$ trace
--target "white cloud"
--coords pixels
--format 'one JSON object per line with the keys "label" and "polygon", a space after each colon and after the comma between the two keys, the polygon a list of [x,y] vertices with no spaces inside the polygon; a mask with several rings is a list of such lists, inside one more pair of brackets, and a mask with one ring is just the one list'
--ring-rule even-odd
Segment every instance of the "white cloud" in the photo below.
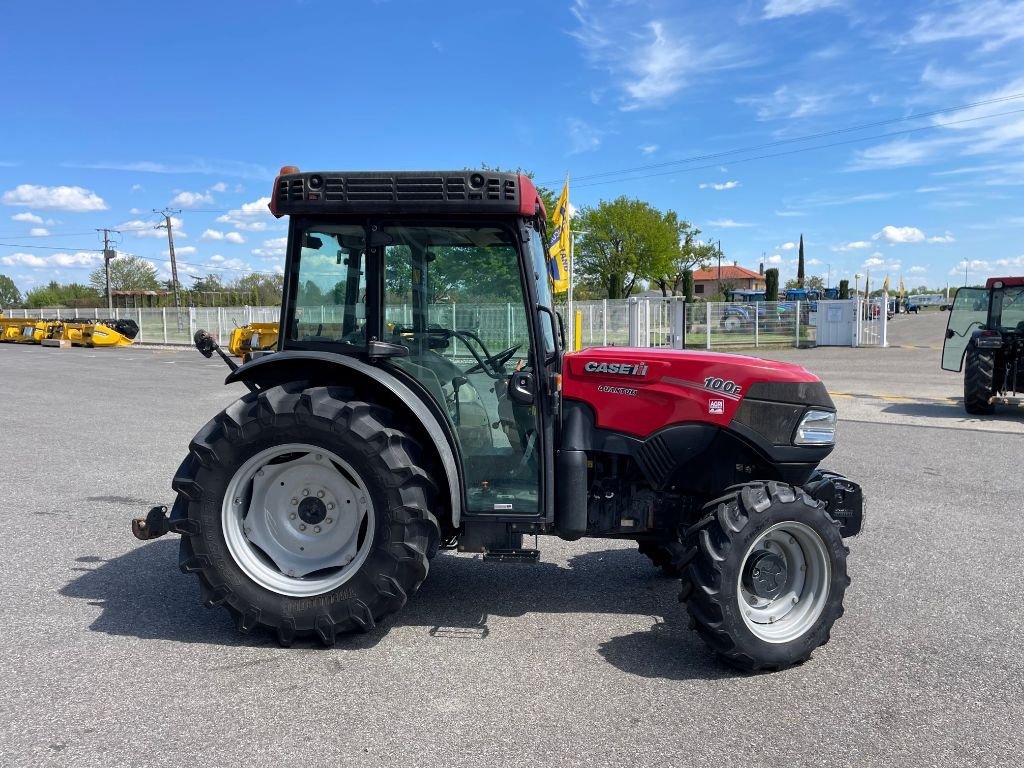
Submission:
{"label": "white cloud", "polygon": [[871,243],[867,241],[852,241],[832,248],[833,251],[842,252],[853,250],[857,250],[866,249],[871,247]]}
{"label": "white cloud", "polygon": [[228,259],[218,253],[210,258],[210,261],[222,268],[234,270],[247,270],[249,266],[241,260],[237,258]]}
{"label": "white cloud", "polygon": [[770,96],[746,97],[737,99],[737,103],[754,105],[757,109],[756,115],[758,120],[764,121],[778,119],[796,119],[824,113],[831,107],[836,94],[832,93],[815,93],[794,90],[785,85],[777,88]]}
{"label": "white cloud", "polygon": [[225,233],[212,229],[206,229],[199,238],[202,240],[208,240],[219,241],[225,239]]}
{"label": "white cloud", "polygon": [[109,207],[103,199],[90,190],[75,186],[63,186],[49,187],[27,184],[23,184],[3,194],[2,201],[5,205],[22,206],[45,209],[63,210],[73,212],[106,211]]}
{"label": "white cloud", "polygon": [[984,81],[980,77],[952,69],[941,69],[930,63],[925,68],[921,76],[921,82],[938,90],[954,90],[976,85]]}
{"label": "white cloud", "polygon": [[56,267],[76,267],[83,268],[92,267],[102,263],[102,255],[98,253],[82,252],[62,253],[53,254],[43,257],[35,254],[15,253],[0,258],[0,263],[9,266],[18,266],[36,269],[52,269]]}
{"label": "white cloud", "polygon": [[134,207],[129,210],[130,215],[139,215],[143,213],[143,211],[136,207]]}
{"label": "white cloud", "polygon": [[659,146],[655,144],[649,144],[647,145],[642,145],[638,147],[642,154],[649,156],[654,154],[659,148]]}
{"label": "white cloud", "polygon": [[739,181],[730,180],[722,183],[703,183],[699,184],[699,189],[705,189],[710,188],[719,191],[733,189],[741,185]]}
{"label": "white cloud", "polygon": [[798,243],[790,241],[786,242],[779,246],[779,249],[786,251],[794,250],[798,248]]}
{"label": "white cloud", "polygon": [[857,151],[854,159],[847,168],[856,171],[895,168],[924,163],[936,156],[940,150],[948,148],[950,141],[944,138],[917,141],[903,138]]}
{"label": "white cloud", "polygon": [[754,224],[748,223],[738,222],[730,218],[723,218],[725,219],[712,220],[707,223],[712,226],[724,228],[741,228],[752,227]]}
{"label": "white cloud", "polygon": [[271,239],[264,241],[263,247],[254,249],[250,252],[255,256],[266,259],[281,259],[285,254],[287,241],[287,237],[280,237]]}
{"label": "white cloud", "polygon": [[33,237],[44,237],[49,236],[50,232],[46,228],[42,227],[32,227],[30,231],[29,235]]}
{"label": "white cloud", "polygon": [[[133,232],[137,238],[166,238],[166,228],[158,228],[156,223],[142,220],[132,220],[116,225],[114,229],[124,232]],[[174,238],[179,239],[184,239],[189,236],[183,231],[183,220],[177,217],[171,216],[171,222]]]}
{"label": "white cloud", "polygon": [[872,256],[863,262],[862,266],[866,268],[870,268],[880,266],[884,264],[886,261],[878,256]]}
{"label": "white cloud", "polygon": [[247,231],[263,231],[268,228],[269,220],[273,218],[268,209],[271,197],[263,197],[250,203],[243,204],[240,208],[234,209],[216,219],[217,222],[232,225],[235,229]]}
{"label": "white cloud", "polygon": [[130,192],[136,192],[143,191],[144,187],[142,186],[143,185],[135,183],[137,184],[132,184],[130,188]]}
{"label": "white cloud", "polygon": [[789,16],[801,15],[829,8],[842,6],[842,0],[766,0],[762,16],[767,19],[781,18]]}
{"label": "white cloud", "polygon": [[781,265],[783,262],[783,257],[778,254],[774,254],[767,257],[766,262],[771,265]]}
{"label": "white cloud", "polygon": [[574,0],[570,9],[579,26],[569,34],[579,42],[591,66],[611,74],[611,83],[623,93],[620,108],[627,111],[661,106],[673,99],[694,75],[719,67],[732,65],[736,58],[734,51],[726,45],[709,45],[705,42],[679,34],[668,20],[641,16],[642,10],[633,2],[612,3],[596,11],[587,0]]}
{"label": "white cloud", "polygon": [[245,243],[245,239],[243,235],[238,232],[233,231],[225,234],[224,239],[228,242],[237,244],[241,244]]}
{"label": "white cloud", "polygon": [[224,182],[217,182],[209,188],[210,192],[222,193],[228,191],[228,185]]}
{"label": "white cloud", "polygon": [[[176,258],[183,256],[188,256],[193,255],[197,252],[197,248],[194,246],[180,246],[175,248],[175,252]],[[164,248],[163,254],[165,257],[169,257],[169,250]]]}
{"label": "white cloud", "polygon": [[781,217],[787,218],[792,217],[802,217],[806,215],[804,212],[795,210],[789,210],[785,211],[775,211],[775,215]]}
{"label": "white cloud", "polygon": [[573,118],[568,121],[568,136],[570,144],[570,154],[578,154],[595,150],[600,146],[603,132],[578,119]]}
{"label": "white cloud", "polygon": [[932,236],[927,238],[927,242],[933,244],[946,243],[950,243],[955,241],[954,236],[948,232],[941,236]]}
{"label": "white cloud", "polygon": [[903,243],[920,242],[925,240],[925,235],[923,231],[915,227],[896,227],[891,225],[887,225],[880,231],[872,236],[873,240],[884,239],[891,243]]}
{"label": "white cloud", "polygon": [[214,200],[210,194],[202,192],[197,192],[181,191],[171,201],[171,205],[179,205],[185,207],[192,207],[201,204],[213,204]]}
{"label": "white cloud", "polygon": [[11,219],[15,221],[39,224],[41,225],[45,223],[43,218],[30,212],[23,212],[12,215]]}
{"label": "white cloud", "polygon": [[917,18],[915,25],[906,38],[911,43],[924,44],[966,39],[978,39],[983,41],[982,51],[993,51],[1013,41],[1024,39],[1024,3],[1007,0],[959,0],[950,8],[943,7],[940,13],[926,13]]}
{"label": "white cloud", "polygon": [[924,274],[927,272],[927,268],[920,266],[913,266],[909,268],[908,273],[916,275]]}

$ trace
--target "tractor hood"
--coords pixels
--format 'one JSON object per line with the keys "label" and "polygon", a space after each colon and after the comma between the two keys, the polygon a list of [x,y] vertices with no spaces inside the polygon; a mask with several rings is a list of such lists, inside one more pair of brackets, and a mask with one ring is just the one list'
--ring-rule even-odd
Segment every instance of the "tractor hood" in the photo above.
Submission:
{"label": "tractor hood", "polygon": [[786,411],[801,411],[809,405],[834,410],[834,406],[824,386],[816,376],[799,365],[762,359],[743,355],[685,350],[599,347],[565,355],[563,371],[563,398],[585,402],[592,406],[595,416],[595,426],[643,438],[669,425],[684,423],[708,423],[727,428],[736,418],[745,399],[765,405],[786,404]]}

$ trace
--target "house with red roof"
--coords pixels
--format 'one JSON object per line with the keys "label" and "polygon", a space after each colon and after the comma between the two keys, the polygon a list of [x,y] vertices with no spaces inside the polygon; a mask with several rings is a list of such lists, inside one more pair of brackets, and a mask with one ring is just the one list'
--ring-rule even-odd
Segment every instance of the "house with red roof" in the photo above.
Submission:
{"label": "house with red roof", "polygon": [[713,266],[708,269],[695,270],[693,274],[695,298],[709,298],[719,293],[722,286],[727,290],[763,290],[767,287],[763,272],[756,272],[734,264],[732,265]]}

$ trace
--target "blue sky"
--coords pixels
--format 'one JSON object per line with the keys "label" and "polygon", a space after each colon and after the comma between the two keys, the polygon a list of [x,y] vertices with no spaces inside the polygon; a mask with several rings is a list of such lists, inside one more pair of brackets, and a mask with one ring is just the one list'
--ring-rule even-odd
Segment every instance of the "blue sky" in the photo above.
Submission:
{"label": "blue sky", "polygon": [[809,271],[836,281],[856,274],[903,276],[908,286],[954,286],[995,274],[1021,274],[1024,262],[1024,2],[1017,0],[749,0],[715,3],[668,0],[556,0],[489,3],[448,0],[279,0],[275,2],[77,3],[41,1],[8,5],[0,31],[0,268],[23,292],[51,280],[84,282],[100,262],[96,227],[122,229],[120,250],[149,258],[167,276],[166,238],[152,209],[179,208],[175,224],[179,271],[195,274],[281,270],[284,227],[265,211],[275,169],[286,163],[309,169],[432,169],[487,165],[527,168],[553,188],[569,173],[574,207],[626,195],[675,211],[721,243],[725,257],[755,270],[762,258],[786,277],[795,274],[796,240],[804,235]]}

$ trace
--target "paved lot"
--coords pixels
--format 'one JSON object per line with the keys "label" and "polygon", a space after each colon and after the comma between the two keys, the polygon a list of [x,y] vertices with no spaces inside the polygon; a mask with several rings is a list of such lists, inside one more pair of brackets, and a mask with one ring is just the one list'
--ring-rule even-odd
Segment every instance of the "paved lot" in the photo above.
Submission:
{"label": "paved lot", "polygon": [[862,482],[870,496],[868,532],[852,542],[847,610],[830,643],[800,668],[773,675],[740,675],[720,665],[686,626],[674,581],[660,576],[626,543],[541,541],[542,562],[534,566],[486,564],[469,556],[439,555],[423,588],[402,613],[367,636],[343,638],[335,649],[280,649],[267,638],[240,638],[224,612],[200,608],[195,581],[178,573],[174,537],[143,544],[132,539],[126,522],[151,504],[170,501],[169,479],[190,437],[209,416],[241,392],[220,386],[226,369],[189,351],[44,349],[0,344],[0,375],[5,407],[0,416],[0,555],[6,564],[0,586],[0,766],[223,765],[697,765],[860,766],[1019,765],[1024,741],[1024,670],[1019,473],[1024,417],[1007,408],[990,418],[966,418],[959,405],[960,378],[937,367],[940,344],[943,316],[920,315],[894,320],[889,350],[775,350],[768,355],[798,361],[822,375],[842,412],[841,443],[828,464]]}

